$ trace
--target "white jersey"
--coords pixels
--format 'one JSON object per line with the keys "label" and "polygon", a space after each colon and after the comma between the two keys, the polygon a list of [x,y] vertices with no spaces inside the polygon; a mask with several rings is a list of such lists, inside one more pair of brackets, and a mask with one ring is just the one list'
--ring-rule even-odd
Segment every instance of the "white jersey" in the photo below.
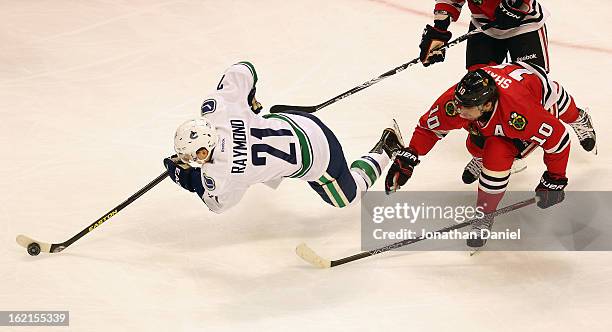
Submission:
{"label": "white jersey", "polygon": [[248,97],[256,82],[257,75],[253,66],[247,62],[242,62],[232,66],[226,70],[214,93],[210,94],[204,101],[201,110],[201,115],[210,120],[215,126],[219,139],[216,146],[213,150],[211,160],[202,166],[202,180],[205,190],[202,198],[210,210],[219,213],[236,204],[241,198],[248,187],[254,184],[277,181],[285,177],[301,178],[308,181],[316,180],[324,173],[329,162],[329,148],[322,129],[312,120],[303,116],[287,114],[269,114],[262,116],[254,114],[250,107]]}

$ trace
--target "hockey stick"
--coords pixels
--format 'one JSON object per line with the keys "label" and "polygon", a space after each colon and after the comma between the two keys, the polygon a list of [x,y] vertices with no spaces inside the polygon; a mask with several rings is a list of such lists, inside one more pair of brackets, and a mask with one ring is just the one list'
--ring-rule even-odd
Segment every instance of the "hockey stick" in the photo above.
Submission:
{"label": "hockey stick", "polygon": [[19,245],[27,249],[28,253],[32,256],[37,256],[40,252],[53,253],[57,253],[62,251],[73,243],[92,231],[114,216],[119,212],[162,181],[167,177],[167,172],[164,172],[144,187],[117,206],[105,214],[73,237],[64,242],[51,244],[42,242],[36,241],[31,238],[24,235],[18,235],[16,240]]}
{"label": "hockey stick", "polygon": [[[396,74],[419,62],[420,58],[418,57],[408,62],[386,72],[376,78],[372,79],[341,94],[320,104],[313,106],[303,106],[281,105],[273,105],[270,109],[270,113],[277,113],[291,110],[309,113],[313,113],[325,107],[377,83],[384,79]],[[473,35],[480,33],[492,27],[494,24],[491,22],[477,29],[471,31],[451,41],[439,48],[431,51],[444,50],[450,48],[466,40]]]}
{"label": "hockey stick", "polygon": [[[317,254],[303,242],[296,247],[296,254],[307,262],[316,267],[323,268],[328,268],[340,265],[395,249],[418,242],[425,240],[425,237],[420,237],[413,239],[409,239],[398,242],[376,249],[364,252],[336,260],[329,260],[322,257]],[[491,213],[492,217],[495,217],[530,205],[536,203],[536,197],[519,202],[497,210]],[[443,233],[468,226],[481,220],[480,218],[476,218],[461,223],[438,230],[436,233]]]}

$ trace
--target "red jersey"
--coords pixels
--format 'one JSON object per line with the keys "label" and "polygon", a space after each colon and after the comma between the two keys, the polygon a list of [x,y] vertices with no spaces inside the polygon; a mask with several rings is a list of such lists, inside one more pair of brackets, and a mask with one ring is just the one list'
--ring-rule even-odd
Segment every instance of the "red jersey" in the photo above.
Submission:
{"label": "red jersey", "polygon": [[[501,1],[502,0],[437,0],[433,11],[446,11],[451,17],[452,21],[457,21],[460,15],[462,7],[467,2],[472,15],[471,22],[476,28],[495,20],[495,12]],[[492,37],[499,39],[509,38],[524,33],[538,30],[543,26],[549,14],[536,0],[522,0],[523,4],[521,8],[528,13],[519,26],[508,30],[492,28],[485,31],[484,33]]]}
{"label": "red jersey", "polygon": [[454,99],[455,84],[440,96],[429,111],[422,116],[410,142],[410,147],[420,155],[428,153],[438,140],[445,136],[451,130],[463,128],[476,135],[485,137],[499,136],[526,141],[542,147],[545,152],[544,160],[549,172],[564,177],[569,155],[570,140],[568,131],[559,118],[558,102],[562,101],[564,110],[574,103],[571,99],[564,101],[565,94],[559,94],[560,86],[555,82],[549,80],[542,69],[521,62],[482,68],[494,78],[499,96],[488,121],[470,121],[459,117]]}
{"label": "red jersey", "polygon": [[[480,1],[468,0],[468,6],[470,10],[473,14],[479,15],[483,15],[490,20],[494,20],[495,16],[495,12],[501,1],[502,0],[482,0]],[[453,21],[457,21],[459,17],[462,8],[466,1],[467,0],[436,0],[435,10],[443,10],[449,13]]]}

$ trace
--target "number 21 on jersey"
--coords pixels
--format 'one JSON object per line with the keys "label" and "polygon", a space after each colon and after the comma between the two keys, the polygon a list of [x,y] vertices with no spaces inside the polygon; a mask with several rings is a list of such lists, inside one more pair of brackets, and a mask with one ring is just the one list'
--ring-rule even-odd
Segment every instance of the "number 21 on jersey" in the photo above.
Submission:
{"label": "number 21 on jersey", "polygon": [[[297,155],[295,143],[289,143],[289,153],[278,149],[268,144],[262,143],[256,143],[251,145],[252,159],[252,164],[255,166],[262,166],[266,165],[266,156],[262,156],[263,154],[267,154],[285,161],[291,164],[297,164]],[[275,129],[250,128],[250,135],[262,141],[266,138],[284,136],[293,136],[292,131],[285,129],[273,130]]]}

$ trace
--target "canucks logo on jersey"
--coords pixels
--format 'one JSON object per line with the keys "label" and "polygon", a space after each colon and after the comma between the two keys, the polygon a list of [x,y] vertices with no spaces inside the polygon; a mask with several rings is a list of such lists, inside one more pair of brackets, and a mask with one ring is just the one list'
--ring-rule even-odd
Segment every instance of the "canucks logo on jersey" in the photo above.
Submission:
{"label": "canucks logo on jersey", "polygon": [[201,115],[203,116],[207,114],[212,113],[216,110],[216,100],[214,99],[206,99],[203,103],[201,107]]}
{"label": "canucks logo on jersey", "polygon": [[206,175],[207,174],[202,174],[202,177],[204,184],[208,190],[215,190],[216,187],[215,182],[213,178]]}

